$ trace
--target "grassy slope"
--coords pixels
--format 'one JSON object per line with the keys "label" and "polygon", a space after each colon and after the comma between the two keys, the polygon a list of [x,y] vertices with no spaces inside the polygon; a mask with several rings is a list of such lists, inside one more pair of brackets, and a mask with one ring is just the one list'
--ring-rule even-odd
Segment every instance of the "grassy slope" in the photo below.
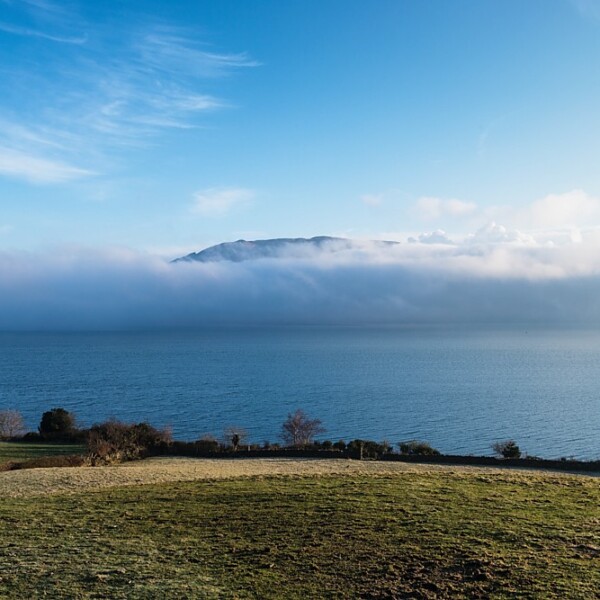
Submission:
{"label": "grassy slope", "polygon": [[388,477],[272,478],[156,485],[108,490],[76,495],[0,500],[0,578],[0,597],[19,598],[41,597],[180,598],[319,598],[323,597],[418,598],[469,597],[593,598],[600,586],[600,486],[597,478],[512,474],[455,474],[442,472],[431,474],[410,473]]}
{"label": "grassy slope", "polygon": [[9,442],[0,442],[0,464],[12,461],[16,462],[36,458],[59,455],[69,455],[82,453],[84,449],[83,445],[73,444],[55,444],[33,443]]}

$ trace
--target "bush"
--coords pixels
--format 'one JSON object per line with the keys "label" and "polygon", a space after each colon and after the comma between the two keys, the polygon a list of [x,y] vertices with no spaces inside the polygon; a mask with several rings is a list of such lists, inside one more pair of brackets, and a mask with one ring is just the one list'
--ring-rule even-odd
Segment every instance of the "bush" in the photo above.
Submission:
{"label": "bush", "polygon": [[95,425],[89,430],[88,439],[88,457],[92,465],[140,459],[152,452],[163,450],[171,441],[171,434],[169,430],[159,430],[144,422],[137,424],[128,424],[112,419],[103,423]]}
{"label": "bush", "polygon": [[346,442],[343,440],[339,440],[333,444],[333,449],[340,451],[344,451],[346,448]]}
{"label": "bush", "polygon": [[217,440],[210,436],[206,436],[194,442],[195,449],[197,453],[202,454],[211,453],[215,453],[220,450],[220,446]]}
{"label": "bush", "polygon": [[25,434],[21,439],[21,441],[26,442],[34,443],[38,443],[43,441],[43,437],[39,434],[39,432],[34,431],[30,431]]}
{"label": "bush", "polygon": [[423,441],[413,440],[400,442],[399,441],[398,446],[401,454],[406,455],[412,455],[431,456],[440,455],[440,452],[428,443]]}
{"label": "bush", "polygon": [[493,444],[492,447],[495,453],[504,458],[508,459],[513,458],[517,458],[517,459],[521,457],[521,452],[519,447],[514,440],[507,440],[503,441],[500,441]]}
{"label": "bush", "polygon": [[377,459],[381,455],[386,454],[388,449],[387,446],[381,444],[374,441],[369,440],[355,439],[348,443],[347,450],[351,452],[361,459]]}
{"label": "bush", "polygon": [[40,424],[38,429],[40,434],[44,439],[69,441],[76,437],[77,432],[75,425],[75,418],[73,414],[62,408],[54,408],[49,411],[43,413]]}

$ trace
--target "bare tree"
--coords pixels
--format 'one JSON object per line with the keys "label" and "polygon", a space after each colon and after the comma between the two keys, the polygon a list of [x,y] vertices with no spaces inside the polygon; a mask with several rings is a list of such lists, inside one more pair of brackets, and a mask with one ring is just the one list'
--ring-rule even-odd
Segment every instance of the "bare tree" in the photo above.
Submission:
{"label": "bare tree", "polygon": [[0,439],[8,439],[20,436],[25,433],[25,426],[23,418],[19,411],[7,409],[0,411]]}
{"label": "bare tree", "polygon": [[313,440],[315,436],[325,432],[320,419],[310,419],[300,408],[292,414],[288,414],[286,421],[282,425],[282,430],[281,437],[287,445],[296,447],[309,445]]}

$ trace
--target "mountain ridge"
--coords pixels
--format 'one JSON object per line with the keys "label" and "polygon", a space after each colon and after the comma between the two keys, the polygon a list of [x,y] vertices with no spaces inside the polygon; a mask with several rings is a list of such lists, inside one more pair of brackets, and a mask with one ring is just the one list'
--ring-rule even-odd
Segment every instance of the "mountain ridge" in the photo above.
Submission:
{"label": "mountain ridge", "polygon": [[233,242],[224,242],[184,256],[174,259],[172,263],[185,262],[240,262],[265,258],[282,258],[286,257],[299,258],[314,250],[326,250],[330,252],[335,252],[364,249],[367,244],[374,244],[378,246],[391,246],[399,244],[399,242],[387,241],[373,241],[367,242],[345,238],[329,236],[317,236],[310,238],[275,238],[259,240],[245,240],[241,239]]}

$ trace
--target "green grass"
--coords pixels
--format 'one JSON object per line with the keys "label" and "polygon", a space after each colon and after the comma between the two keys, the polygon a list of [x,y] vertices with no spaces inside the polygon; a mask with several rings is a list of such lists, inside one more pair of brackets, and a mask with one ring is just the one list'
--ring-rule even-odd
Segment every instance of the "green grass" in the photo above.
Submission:
{"label": "green grass", "polygon": [[0,500],[0,598],[23,598],[433,598],[594,598],[600,588],[600,484],[594,478],[512,474],[490,475],[438,473],[430,474],[410,473],[386,477],[271,478],[155,485],[90,492],[84,494]]}
{"label": "green grass", "polygon": [[79,454],[84,452],[84,446],[77,444],[55,444],[33,443],[11,442],[0,442],[0,465],[10,461],[20,462],[25,460],[50,456]]}

